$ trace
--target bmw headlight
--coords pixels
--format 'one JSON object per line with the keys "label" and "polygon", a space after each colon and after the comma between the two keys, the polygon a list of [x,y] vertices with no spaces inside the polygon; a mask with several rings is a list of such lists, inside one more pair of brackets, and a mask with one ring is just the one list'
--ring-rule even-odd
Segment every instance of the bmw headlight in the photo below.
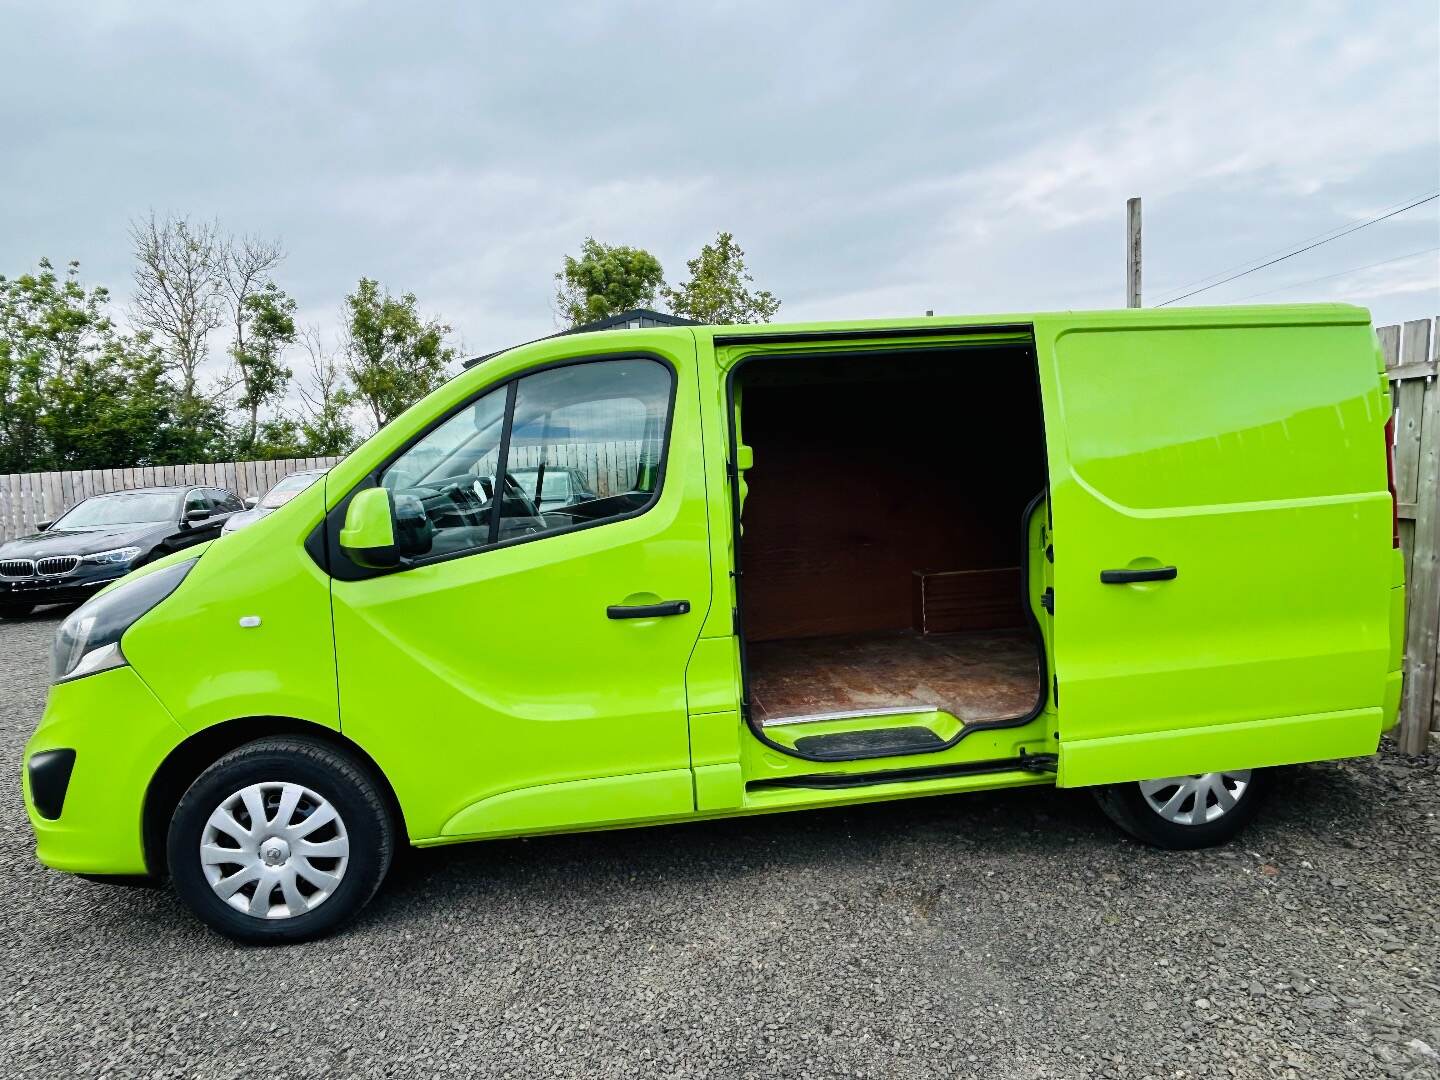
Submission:
{"label": "bmw headlight", "polygon": [[82,562],[101,565],[120,565],[127,564],[137,557],[141,552],[141,548],[136,546],[129,546],[83,555]]}
{"label": "bmw headlight", "polygon": [[120,648],[120,638],[130,626],[166,598],[176,589],[197,560],[191,559],[124,582],[108,592],[90,599],[65,619],[57,631],[52,651],[52,682],[61,682],[122,666],[127,662]]}

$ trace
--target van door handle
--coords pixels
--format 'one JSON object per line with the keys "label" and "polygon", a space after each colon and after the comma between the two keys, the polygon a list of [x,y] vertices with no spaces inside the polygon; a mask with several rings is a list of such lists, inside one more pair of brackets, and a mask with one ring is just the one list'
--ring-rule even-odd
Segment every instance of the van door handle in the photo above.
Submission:
{"label": "van door handle", "polygon": [[1176,566],[1165,566],[1156,568],[1138,569],[1121,569],[1101,570],[1100,581],[1104,584],[1124,584],[1153,581],[1163,581],[1174,580],[1178,574]]}
{"label": "van door handle", "polygon": [[643,619],[687,614],[692,609],[689,601],[679,600],[647,605],[611,605],[607,607],[607,616],[611,619]]}

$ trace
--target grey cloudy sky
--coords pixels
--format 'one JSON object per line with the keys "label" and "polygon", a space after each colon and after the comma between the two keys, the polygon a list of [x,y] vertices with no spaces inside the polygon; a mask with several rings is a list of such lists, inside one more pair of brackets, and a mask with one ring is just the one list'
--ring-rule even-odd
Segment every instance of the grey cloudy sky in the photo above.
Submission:
{"label": "grey cloudy sky", "polygon": [[[419,294],[424,309],[444,315],[467,350],[486,351],[550,331],[553,270],[584,236],[650,248],[676,280],[686,259],[720,228],[735,232],[760,283],[783,297],[782,320],[1123,305],[1123,200],[1144,195],[1147,304],[1198,278],[1250,263],[1440,188],[1440,7],[1432,0],[1373,3],[732,3],[676,4],[34,3],[0,5],[0,273],[20,273],[41,256],[82,260],[85,279],[128,293],[127,220],[150,210],[220,218],[226,228],[281,237],[290,255],[279,277],[309,320],[333,327],[341,298],[362,273]],[[1440,199],[1192,301],[1343,299],[1371,306],[1378,323],[1440,313]]]}

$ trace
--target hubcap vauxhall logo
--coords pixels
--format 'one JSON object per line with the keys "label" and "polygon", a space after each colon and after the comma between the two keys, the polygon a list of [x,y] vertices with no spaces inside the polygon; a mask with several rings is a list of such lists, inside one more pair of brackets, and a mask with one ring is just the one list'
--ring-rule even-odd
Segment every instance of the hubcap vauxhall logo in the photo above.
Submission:
{"label": "hubcap vauxhall logo", "polygon": [[289,855],[282,841],[277,840],[265,845],[262,849],[262,858],[267,866],[277,866],[283,864]]}

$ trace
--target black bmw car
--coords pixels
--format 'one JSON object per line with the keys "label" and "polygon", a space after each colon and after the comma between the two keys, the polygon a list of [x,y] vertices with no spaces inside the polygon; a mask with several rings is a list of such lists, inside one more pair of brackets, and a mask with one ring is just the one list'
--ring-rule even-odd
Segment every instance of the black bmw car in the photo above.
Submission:
{"label": "black bmw car", "polygon": [[78,602],[146,561],[218,536],[227,517],[245,508],[233,492],[213,487],[179,486],[147,488],[92,496],[75,505],[54,522],[41,524],[41,532],[0,544],[0,616],[20,617],[39,605]]}

